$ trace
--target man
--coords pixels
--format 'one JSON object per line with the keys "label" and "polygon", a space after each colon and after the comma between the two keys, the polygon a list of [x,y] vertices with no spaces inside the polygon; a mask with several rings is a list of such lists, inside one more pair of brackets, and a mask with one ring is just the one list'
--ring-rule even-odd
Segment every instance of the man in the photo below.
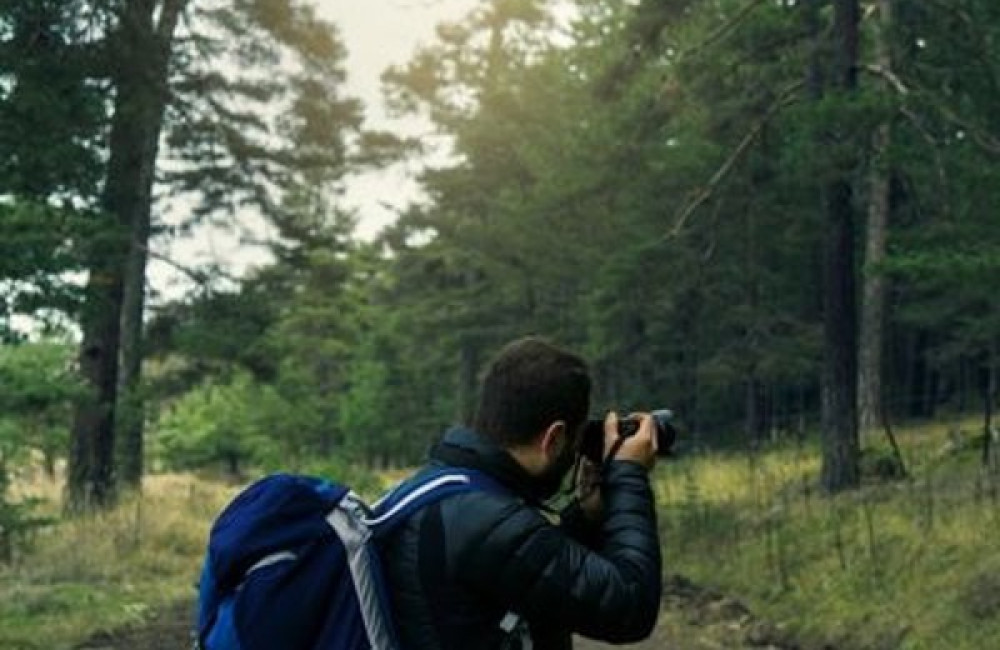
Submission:
{"label": "man", "polygon": [[618,441],[616,416],[610,413],[605,422],[605,454],[615,452],[602,469],[599,499],[592,496],[566,510],[556,524],[543,503],[555,495],[575,460],[579,436],[588,414],[591,382],[583,360],[540,339],[525,338],[507,345],[493,361],[485,374],[472,428],[453,428],[431,452],[431,466],[445,465],[476,469],[495,481],[499,489],[454,494],[417,512],[385,542],[385,563],[401,645],[408,650],[459,650],[509,648],[543,650],[572,648],[572,633],[616,643],[636,642],[648,636],[655,625],[660,603],[661,563],[652,493],[647,475],[656,462],[656,439],[651,418],[643,414],[637,434]]}

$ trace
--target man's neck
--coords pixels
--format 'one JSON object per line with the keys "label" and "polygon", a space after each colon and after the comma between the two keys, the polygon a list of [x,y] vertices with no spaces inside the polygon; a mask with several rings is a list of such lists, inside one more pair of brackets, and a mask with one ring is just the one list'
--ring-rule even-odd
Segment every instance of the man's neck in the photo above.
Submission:
{"label": "man's neck", "polygon": [[507,447],[505,448],[508,453],[521,468],[530,475],[537,475],[541,469],[544,461],[539,456],[538,452],[534,448],[526,446],[518,446],[516,447]]}

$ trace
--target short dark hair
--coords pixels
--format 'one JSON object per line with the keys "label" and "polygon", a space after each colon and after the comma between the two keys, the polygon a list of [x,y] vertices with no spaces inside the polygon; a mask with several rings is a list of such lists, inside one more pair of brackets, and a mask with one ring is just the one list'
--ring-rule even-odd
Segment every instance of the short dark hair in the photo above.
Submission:
{"label": "short dark hair", "polygon": [[474,429],[505,446],[517,445],[527,443],[545,427],[558,420],[565,421],[572,436],[585,420],[589,407],[591,380],[586,362],[579,357],[539,337],[525,337],[514,341],[503,347],[490,363],[481,382],[479,400],[473,422]]}

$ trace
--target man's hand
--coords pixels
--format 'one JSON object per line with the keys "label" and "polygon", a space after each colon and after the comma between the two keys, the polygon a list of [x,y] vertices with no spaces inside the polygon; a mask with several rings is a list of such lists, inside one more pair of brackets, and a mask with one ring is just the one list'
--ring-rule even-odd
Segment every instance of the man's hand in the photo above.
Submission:
{"label": "man's hand", "polygon": [[[624,439],[620,446],[615,454],[615,459],[637,462],[649,471],[656,465],[657,439],[653,417],[648,413],[634,413],[629,416],[639,420],[639,427],[635,434]],[[605,458],[609,454],[619,437],[618,432],[618,417],[613,411],[606,416],[604,425],[605,437]]]}

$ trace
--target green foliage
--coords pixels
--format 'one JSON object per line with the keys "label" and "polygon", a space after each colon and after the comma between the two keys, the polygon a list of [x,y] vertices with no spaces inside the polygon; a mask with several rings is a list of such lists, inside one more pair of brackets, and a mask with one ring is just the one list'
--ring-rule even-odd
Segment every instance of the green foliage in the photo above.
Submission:
{"label": "green foliage", "polygon": [[[868,201],[864,180],[873,164],[888,164],[893,178],[891,261],[863,272],[888,274],[893,284],[889,326],[903,342],[933,330],[929,350],[902,343],[890,349],[890,414],[905,417],[924,396],[923,354],[965,394],[976,387],[949,366],[956,359],[985,359],[998,333],[992,287],[996,234],[987,217],[996,184],[975,180],[989,171],[988,108],[989,38],[975,40],[979,78],[945,71],[961,58],[925,38],[928,26],[980,16],[986,32],[992,16],[982,3],[969,0],[954,15],[943,8],[902,9],[890,35],[899,75],[895,86],[867,68],[857,94],[812,96],[806,74],[816,60],[822,74],[829,61],[829,13],[820,12],[820,37],[812,37],[801,5],[792,3],[618,3],[592,0],[565,14],[539,2],[486,6],[447,26],[408,63],[386,72],[387,90],[397,111],[426,114],[451,141],[453,157],[420,175],[429,201],[413,206],[370,248],[350,243],[351,220],[308,184],[293,186],[274,219],[284,239],[274,265],[243,284],[238,295],[207,299],[177,310],[178,327],[204,346],[197,352],[179,338],[168,348],[223,378],[234,364],[252,370],[255,379],[310,415],[293,435],[291,458],[336,450],[375,466],[417,461],[441,427],[467,416],[477,375],[493,350],[511,337],[538,332],[584,352],[596,370],[595,408],[670,405],[706,442],[731,433],[740,419],[751,436],[800,431],[819,411],[819,373],[822,366],[822,188],[834,178],[851,178],[858,211]],[[892,148],[880,163],[866,161],[874,129],[888,121],[893,127]],[[875,26],[863,22],[864,62],[871,58]]]}
{"label": "green foliage", "polygon": [[[222,288],[211,284],[217,269],[192,269],[199,292],[158,308],[146,329],[151,434],[160,467],[221,467],[234,475],[283,468],[322,474],[377,490],[366,468],[417,464],[442,428],[469,415],[477,374],[500,343],[526,333],[544,334],[587,355],[596,371],[595,409],[672,406],[703,445],[734,435],[803,435],[819,408],[822,314],[823,186],[843,178],[859,216],[870,202],[867,176],[878,169],[891,179],[889,261],[856,271],[888,278],[886,394],[891,419],[981,403],[1000,360],[1000,311],[996,291],[1000,238],[991,207],[998,204],[1000,9],[994,0],[896,4],[888,39],[892,69],[877,67],[878,19],[862,20],[859,90],[847,96],[827,84],[836,33],[830,8],[802,2],[580,0],[573,3],[515,0],[485,4],[439,32],[410,62],[386,72],[387,92],[396,111],[427,116],[451,150],[419,175],[425,196],[369,246],[352,240],[357,216],[345,213],[337,195],[352,168],[391,161],[404,144],[390,134],[362,133],[359,102],[341,94],[346,53],[335,32],[307,2],[192,2],[171,55],[157,197],[183,196],[190,208],[177,223],[153,223],[153,238],[182,235],[206,219],[257,211],[268,219],[274,263]],[[114,39],[120,3],[30,0],[0,3],[0,335],[9,339],[13,314],[79,313],[81,295],[73,287],[85,253],[125,241],[123,231],[94,210],[107,175],[109,120],[117,83],[107,70],[108,55],[147,62],[150,44]],[[721,556],[734,589],[764,601],[779,618],[802,606],[819,620],[858,623],[879,614],[877,588],[926,558],[927,588],[899,584],[910,597],[935,603],[926,620],[967,633],[970,619],[994,610],[992,572],[962,573],[960,588],[941,575],[961,542],[945,535],[929,472],[976,459],[976,449],[916,469],[916,497],[893,513],[876,501],[811,500],[812,447],[797,450],[793,475],[776,475],[762,458],[712,460],[741,466],[752,495],[713,495],[692,469],[666,510],[665,528],[678,539],[680,559],[710,577]],[[12,468],[38,448],[51,460],[64,448],[68,405],[75,396],[65,348],[28,345],[0,350],[0,457]],[[33,515],[0,492],[6,531]],[[940,553],[909,538],[913,527],[939,535]],[[875,157],[873,135],[884,124],[892,130],[889,149]],[[937,593],[960,593],[962,612],[935,598]],[[988,500],[993,486],[955,488]],[[947,502],[956,520],[973,515],[962,503]],[[892,502],[894,486],[875,495]],[[969,537],[986,532],[964,522]]]}
{"label": "green foliage", "polygon": [[[503,17],[484,13],[442,36],[439,46],[423,51],[408,68],[388,75],[395,91],[413,106],[423,104],[441,127],[454,135],[459,162],[450,168],[429,171],[423,179],[434,206],[403,216],[398,233],[390,234],[401,300],[431,309],[407,311],[457,358],[463,349],[489,350],[518,333],[541,332],[586,349],[602,376],[600,402],[634,404],[670,401],[724,420],[732,417],[716,403],[699,404],[698,376],[712,382],[712,369],[727,368],[723,382],[740,383],[749,374],[775,381],[811,382],[817,362],[814,307],[809,314],[795,299],[810,300],[809,287],[776,270],[809,261],[808,247],[817,236],[804,225],[784,229],[785,237],[745,239],[752,230],[767,233],[787,219],[780,189],[763,185],[794,186],[798,177],[785,179],[769,166],[770,151],[762,150],[753,165],[734,173],[733,187],[712,198],[717,217],[692,227],[683,239],[670,237],[670,215],[683,209],[690,186],[704,181],[743,132],[733,126],[762,113],[787,83],[792,66],[757,48],[750,53],[764,71],[744,59],[738,76],[728,79],[724,61],[715,66],[674,66],[654,37],[643,41],[644,57],[624,71],[619,64],[633,44],[627,10],[590,2],[570,28],[574,45],[565,47],[545,42],[544,26],[532,37],[496,28]],[[721,53],[738,59],[769,30],[773,39],[794,33],[794,26],[774,7],[748,28],[751,34]],[[693,12],[688,25],[674,12],[642,18],[647,29],[655,19],[675,20],[679,40],[703,38],[709,15]],[[432,237],[429,245],[405,246],[409,234]],[[741,93],[751,78],[760,92],[745,98]],[[428,70],[455,71],[447,76],[429,77]]]}
{"label": "green foliage", "polygon": [[51,524],[52,520],[37,513],[40,500],[29,498],[15,498],[10,491],[17,467],[33,464],[39,453],[48,472],[53,473],[56,459],[65,453],[67,438],[67,427],[72,403],[81,393],[78,383],[69,370],[71,347],[54,341],[13,346],[0,346],[0,428],[0,563],[10,563],[18,552],[30,549],[35,532],[41,527]]}
{"label": "green foliage", "polygon": [[[399,447],[400,429],[389,432],[379,429],[386,424],[388,414],[392,414],[392,404],[389,398],[389,369],[375,358],[358,354],[358,358],[348,370],[347,375],[351,378],[348,386],[337,398],[338,429],[344,432],[353,454],[373,462],[382,452],[388,457],[386,450]],[[404,422],[397,425],[401,428]]]}
{"label": "green foliage", "polygon": [[43,504],[40,499],[24,498],[14,502],[9,499],[9,469],[6,458],[0,458],[0,565],[11,565],[19,555],[29,553],[33,550],[39,529],[54,524],[56,519],[38,515],[38,507]]}
{"label": "green foliage", "polygon": [[206,383],[182,396],[161,416],[158,427],[157,440],[163,459],[171,469],[198,468],[217,462],[223,471],[238,477],[250,464],[259,464],[275,456],[282,431],[272,431],[265,428],[272,420],[288,412],[287,406],[271,391],[253,384],[246,375],[236,375],[230,382],[222,384]]}
{"label": "green foliage", "polygon": [[[599,372],[598,402],[647,404],[668,401],[700,428],[722,431],[747,413],[746,386],[763,386],[767,427],[791,428],[777,413],[794,409],[807,418],[818,408],[822,321],[821,278],[822,188],[837,177],[851,180],[859,213],[867,198],[868,154],[876,127],[893,123],[893,262],[870,273],[892,273],[897,299],[890,312],[891,324],[909,335],[914,327],[936,330],[934,359],[983,355],[998,335],[988,277],[994,269],[996,230],[985,220],[996,184],[979,180],[998,149],[982,127],[992,117],[986,79],[992,78],[992,14],[978,1],[952,11],[941,7],[902,11],[890,37],[901,76],[888,83],[867,67],[858,93],[812,95],[807,73],[815,61],[822,76],[831,60],[829,14],[821,11],[819,36],[811,37],[801,3],[641,3],[637,6],[583,1],[555,43],[544,20],[526,25],[530,33],[506,28],[503,15],[485,10],[441,31],[438,42],[386,77],[401,110],[422,111],[454,138],[455,161],[422,176],[432,203],[405,214],[386,238],[400,319],[437,340],[438,366],[456,378],[470,348],[482,355],[513,335],[539,331],[585,350]],[[960,55],[926,43],[935,19],[967,25],[975,15],[983,22],[974,46],[978,78],[944,71],[961,68]],[[906,373],[919,363],[903,348],[894,351],[889,385],[899,392],[920,390]],[[862,59],[869,62],[875,38],[873,21],[864,22]]]}
{"label": "green foliage", "polygon": [[67,344],[55,342],[42,342],[11,346],[0,346],[0,385],[4,388],[0,397],[0,423],[4,427],[0,439],[0,457],[12,457],[27,450],[41,451],[48,466],[52,466],[56,457],[64,453],[66,445],[66,429],[73,401],[82,396],[82,389],[71,368],[72,348]]}
{"label": "green foliage", "polygon": [[[251,208],[261,211],[274,229],[273,264],[222,290],[208,286],[174,304],[159,307],[147,330],[153,423],[164,428],[169,464],[218,463],[232,443],[237,465],[336,456],[380,466],[417,462],[439,429],[468,415],[477,375],[493,350],[515,335],[541,333],[587,354],[598,378],[594,407],[673,406],[706,442],[740,428],[755,435],[798,429],[818,411],[822,321],[822,187],[835,178],[848,178],[859,215],[869,199],[865,179],[875,165],[885,165],[892,180],[890,262],[863,272],[886,274],[891,282],[889,385],[892,416],[910,415],[916,402],[962,401],[980,388],[967,374],[994,367],[999,324],[991,280],[997,269],[997,235],[987,207],[995,204],[997,13],[987,0],[900,7],[889,34],[893,71],[874,69],[877,20],[862,21],[862,68],[858,93],[814,92],[809,73],[829,73],[833,29],[827,9],[815,14],[815,31],[802,2],[573,2],[514,1],[481,6],[464,19],[447,25],[407,63],[385,73],[386,89],[396,111],[429,116],[453,154],[419,175],[427,200],[410,207],[372,246],[351,241],[357,217],[339,207],[336,191],[354,166],[391,160],[402,144],[390,134],[361,133],[361,105],[340,93],[346,53],[334,30],[305,3],[190,2],[189,30],[172,51],[161,180],[164,189],[196,199],[184,223],[154,225],[154,236],[181,235],[201,219]],[[116,22],[105,4],[71,3],[92,10],[93,28],[83,31],[56,5],[40,1],[0,8],[7,43],[30,57],[4,64],[13,83],[0,94],[0,118],[19,125],[48,92],[38,80],[69,47],[81,65],[61,69],[55,84],[86,109],[74,125],[59,106],[33,116],[53,127],[26,140],[38,153],[29,160],[19,140],[1,143],[42,185],[17,191],[13,169],[0,228],[13,253],[0,259],[7,314],[54,306],[72,310],[76,296],[65,288],[64,271],[78,268],[81,244],[121,235],[103,227],[81,228],[100,182],[100,164],[110,96],[91,58]],[[61,38],[52,52],[14,35],[41,16]],[[891,148],[878,162],[869,155],[874,130],[885,123],[892,127]],[[226,414],[226,426],[208,426],[213,409]],[[66,149],[42,146],[48,133],[58,135]]]}
{"label": "green foliage", "polygon": [[[384,134],[360,134],[361,104],[342,93],[345,51],[334,27],[322,20],[312,6],[299,2],[168,0],[138,3],[33,0],[0,4],[0,195],[5,239],[11,253],[0,265],[0,336],[12,339],[10,316],[56,309],[76,319],[81,331],[81,374],[91,385],[93,400],[79,402],[74,429],[69,498],[74,506],[110,500],[115,472],[109,451],[116,428],[126,454],[138,454],[143,416],[139,379],[146,261],[157,237],[182,234],[208,216],[243,214],[248,208],[271,219],[283,232],[297,192],[317,196],[333,191],[344,174],[358,163],[388,158],[397,142]],[[215,323],[240,331],[237,337],[206,342],[179,338],[194,356],[200,348],[212,348],[218,356],[243,354],[242,364],[262,376],[277,372],[268,352],[234,347],[257,334],[271,314],[266,310],[245,321],[235,314],[248,308],[223,295],[207,306],[227,313]],[[160,199],[186,194],[179,223],[158,223]],[[140,460],[129,457],[121,476],[136,482]],[[199,313],[198,334],[210,333],[211,315]],[[85,281],[69,272],[85,270],[86,292],[66,290]],[[89,219],[89,229],[76,228],[75,220]],[[192,272],[196,279],[210,279],[211,273]],[[193,381],[209,372],[198,368]]]}
{"label": "green foliage", "polygon": [[84,46],[103,31],[97,23],[79,19],[87,10],[86,1],[52,2],[48,0],[26,0],[22,2],[4,2],[0,7],[0,40],[3,50],[0,67],[4,80],[0,94],[0,194],[41,200],[56,196],[64,206],[72,200],[86,202],[96,195],[100,180],[98,146],[106,124],[105,89],[89,82],[87,75],[91,61]]}
{"label": "green foliage", "polygon": [[67,275],[82,268],[81,243],[101,234],[93,215],[100,189],[100,145],[106,134],[106,89],[88,79],[93,61],[88,48],[103,32],[102,25],[78,19],[88,3],[76,0],[58,3],[45,0],[27,0],[23,2],[4,2],[0,10],[0,134],[0,339],[12,339],[11,316],[30,316],[46,322],[77,313],[80,301],[79,288]]}
{"label": "green foliage", "polygon": [[179,225],[181,230],[210,215],[234,215],[238,209],[253,206],[268,218],[281,221],[285,193],[293,194],[302,186],[314,191],[336,182],[351,168],[361,121],[360,103],[342,93],[346,52],[333,26],[320,19],[310,5],[292,1],[264,2],[255,0],[219,3],[191,2],[197,31],[177,45],[173,56],[179,71],[173,82],[174,98],[168,109],[165,131],[170,155],[178,163],[164,174],[174,193],[192,193],[197,199],[191,220]]}
{"label": "green foliage", "polygon": [[[315,457],[306,459],[299,465],[291,468],[303,474],[325,478],[346,485],[370,502],[375,500],[383,494],[386,488],[385,482],[379,476],[362,465],[340,457]],[[289,471],[289,466],[283,463],[271,468],[275,470]]]}

